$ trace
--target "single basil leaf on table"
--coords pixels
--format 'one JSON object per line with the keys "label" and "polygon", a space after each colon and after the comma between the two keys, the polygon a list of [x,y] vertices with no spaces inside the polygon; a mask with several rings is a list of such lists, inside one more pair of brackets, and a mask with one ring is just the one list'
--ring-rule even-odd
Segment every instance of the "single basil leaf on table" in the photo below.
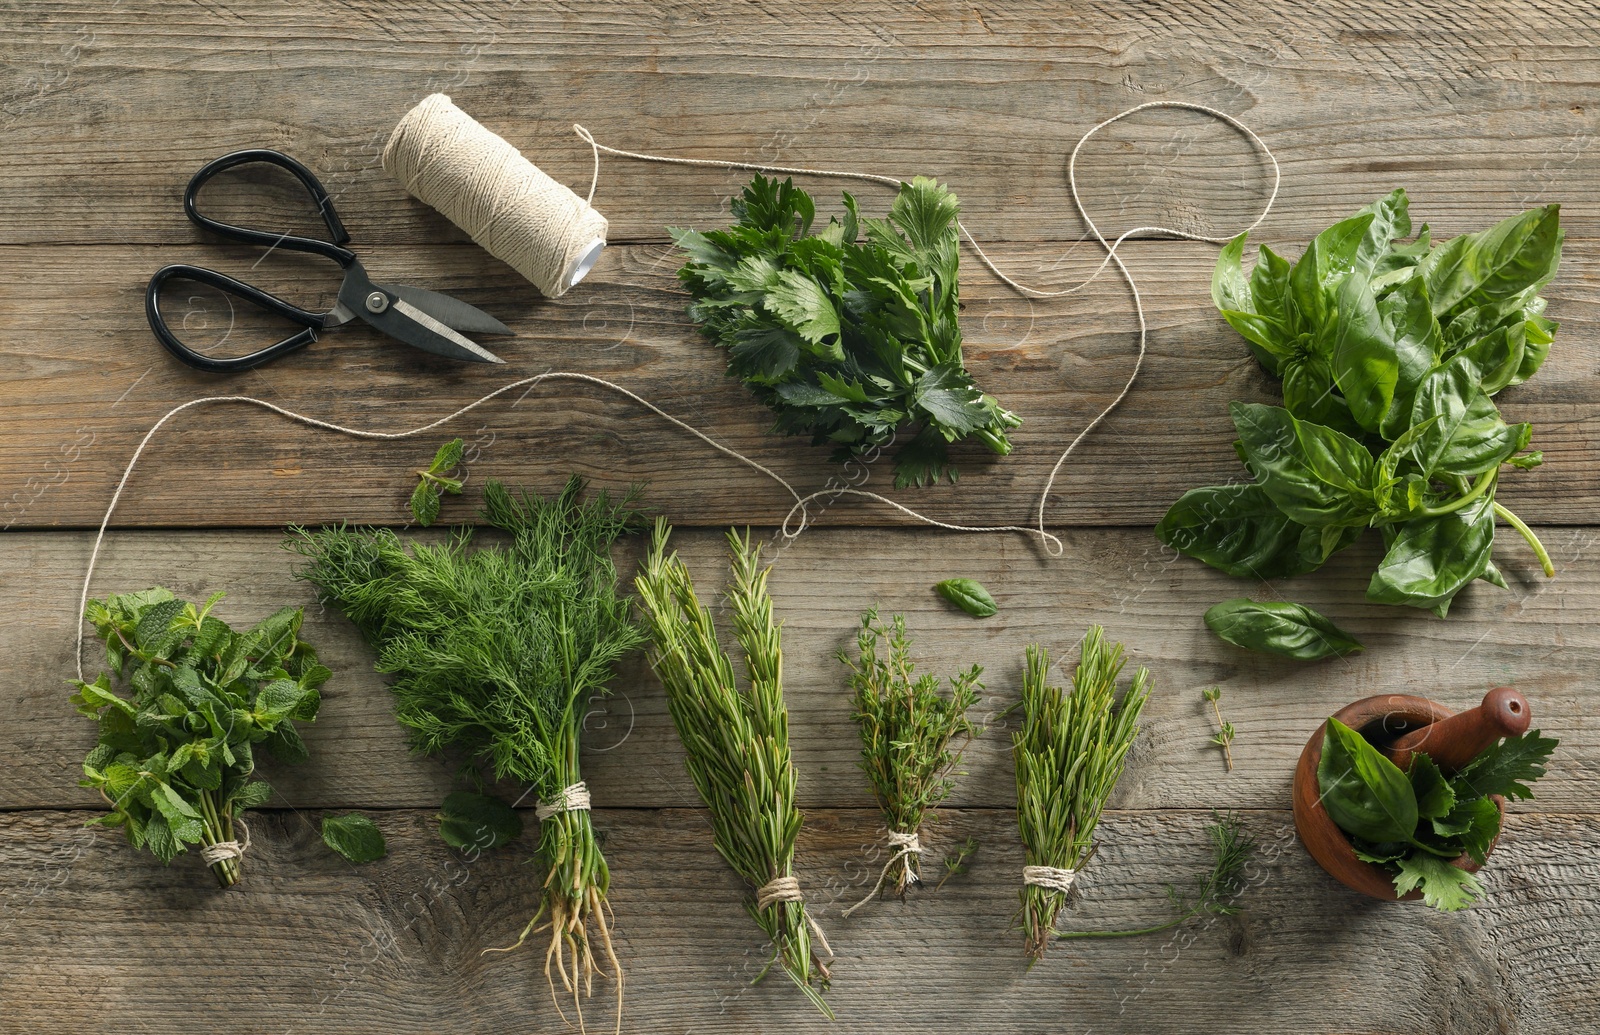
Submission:
{"label": "single basil leaf on table", "polygon": [[522,831],[522,820],[512,807],[495,797],[469,792],[454,792],[446,797],[439,814],[441,838],[450,846],[459,850],[485,849],[497,847],[518,837]]}
{"label": "single basil leaf on table", "polygon": [[1483,896],[1484,888],[1475,876],[1430,853],[1416,852],[1397,861],[1399,871],[1393,879],[1397,893],[1403,895],[1415,890],[1420,890],[1426,905],[1449,913],[1468,907]]}
{"label": "single basil leaf on table", "polygon": [[360,864],[375,861],[387,855],[386,843],[381,830],[367,817],[357,814],[323,817],[321,828],[322,839],[328,847],[351,863]]}
{"label": "single basil leaf on table", "polygon": [[1315,660],[1363,651],[1363,645],[1323,616],[1306,606],[1289,602],[1274,601],[1258,602],[1243,597],[1217,603],[1204,614],[1205,624],[1223,641],[1249,650],[1274,654],[1299,660]]}
{"label": "single basil leaf on table", "polygon": [[[1176,501],[1155,528],[1159,540],[1176,550],[1231,575],[1264,579],[1286,578],[1318,569],[1335,550],[1342,549],[1360,535],[1362,528],[1314,529],[1294,521],[1285,515],[1258,484],[1248,483],[1192,489]],[[1324,541],[1323,532],[1332,529],[1336,535],[1332,541]]]}
{"label": "single basil leaf on table", "polygon": [[1513,799],[1533,799],[1533,794],[1529,785],[1545,774],[1547,761],[1559,743],[1558,739],[1543,737],[1538,729],[1512,737],[1506,738],[1482,752],[1457,774],[1457,781],[1473,790],[1476,795],[1485,796],[1498,794]]}
{"label": "single basil leaf on table", "polygon": [[992,597],[983,585],[975,580],[964,578],[954,578],[941,581],[934,587],[939,594],[968,614],[980,618],[988,617],[997,613],[997,606]]}
{"label": "single basil leaf on table", "polygon": [[1456,594],[1484,572],[1491,557],[1494,533],[1493,493],[1488,493],[1459,510],[1442,516],[1418,518],[1393,526],[1393,541],[1370,581],[1366,597],[1374,602],[1410,606],[1433,610],[1442,617]]}
{"label": "single basil leaf on table", "polygon": [[1284,408],[1235,402],[1230,409],[1248,465],[1262,488],[1288,517],[1307,525],[1365,525],[1377,510],[1374,496],[1376,464],[1369,450],[1357,440],[1332,429],[1296,419]]}
{"label": "single basil leaf on table", "polygon": [[1373,843],[1409,841],[1413,838],[1418,820],[1418,806],[1411,783],[1403,772],[1356,731],[1331,716],[1326,723],[1318,775],[1321,802],[1331,818],[1345,832]]}
{"label": "single basil leaf on table", "polygon": [[1427,280],[1435,314],[1445,315],[1462,306],[1474,306],[1510,297],[1547,283],[1557,271],[1564,234],[1559,225],[1559,205],[1550,205],[1513,216],[1480,233],[1463,235],[1439,245],[1417,266]]}
{"label": "single basil leaf on table", "polygon": [[1407,773],[1416,799],[1419,816],[1430,819],[1447,815],[1456,803],[1455,794],[1439,767],[1426,753],[1418,752],[1413,755]]}

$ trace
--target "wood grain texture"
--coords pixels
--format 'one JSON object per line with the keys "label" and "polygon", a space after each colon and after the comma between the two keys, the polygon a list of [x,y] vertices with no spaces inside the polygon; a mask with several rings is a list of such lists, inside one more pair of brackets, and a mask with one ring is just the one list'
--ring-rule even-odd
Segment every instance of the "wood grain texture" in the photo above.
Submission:
{"label": "wood grain texture", "polygon": [[[1600,952],[1590,934],[1600,918],[1591,862],[1600,845],[1596,816],[1513,815],[1505,843],[1485,870],[1486,903],[1450,917],[1413,904],[1378,903],[1335,885],[1296,844],[1287,812],[1251,812],[1245,825],[1264,847],[1237,902],[1242,912],[1143,940],[1060,942],[1031,972],[1023,967],[1020,934],[1009,929],[1021,863],[1011,814],[992,810],[950,814],[945,835],[981,839],[972,870],[939,890],[878,903],[841,919],[882,857],[872,813],[812,810],[800,836],[797,871],[838,955],[829,1001],[840,1019],[828,1026],[780,975],[749,988],[766,957],[742,904],[743,885],[717,858],[698,810],[597,811],[610,869],[619,953],[627,969],[625,1032],[933,1031],[1194,1033],[1217,1019],[1231,1031],[1368,1032],[1462,1035],[1519,1031],[1594,1031],[1600,1024]],[[483,957],[480,950],[510,943],[537,905],[537,874],[524,865],[528,839],[468,862],[447,851],[424,811],[373,813],[389,842],[389,858],[357,869],[332,856],[316,836],[317,812],[258,814],[243,884],[219,893],[196,858],[164,868],[111,834],[83,830],[78,812],[0,814],[0,995],[13,1006],[0,1016],[0,1032],[51,1030],[187,1033],[199,1025],[256,1033],[560,1031],[534,951]],[[1108,813],[1078,904],[1064,914],[1063,929],[1116,928],[1163,919],[1166,883],[1189,884],[1205,861],[1204,813]],[[610,1030],[611,987],[601,987],[587,1009],[592,1030]]]}
{"label": "wood grain texture", "polygon": [[[1125,287],[1108,273],[1078,297],[1033,303],[1012,293],[968,260],[963,321],[968,362],[983,386],[1025,418],[1010,456],[996,458],[977,445],[958,448],[959,484],[895,492],[888,461],[846,471],[806,440],[771,435],[771,414],[723,372],[724,358],[689,324],[670,245],[611,248],[581,288],[556,302],[542,300],[517,275],[476,247],[385,247],[368,258],[372,276],[449,291],[504,318],[522,337],[484,341],[509,361],[506,367],[456,364],[409,349],[357,324],[261,370],[223,378],[184,367],[157,345],[143,316],[142,292],[149,273],[168,260],[204,261],[310,306],[338,287],[329,264],[298,256],[260,253],[199,241],[181,248],[0,247],[0,282],[8,282],[16,319],[0,322],[0,348],[12,358],[12,374],[0,386],[9,432],[0,442],[0,523],[22,527],[95,527],[138,441],[168,409],[200,396],[244,394],[351,427],[395,432],[424,425],[515,379],[556,370],[590,373],[621,384],[774,471],[804,493],[854,483],[956,524],[1031,524],[1045,480],[1062,449],[1118,392],[1134,366],[1137,329]],[[418,439],[376,443],[301,426],[259,409],[230,405],[192,409],[163,428],[142,459],[115,518],[122,526],[240,526],[347,520],[404,523],[411,471],[451,434],[474,446],[471,476],[546,482],[577,470],[608,486],[647,482],[650,502],[681,523],[780,523],[794,500],[781,487],[610,390],[555,381],[526,393],[520,389]],[[1129,262],[1143,287],[1150,353],[1128,400],[1083,442],[1058,479],[1047,514],[1050,525],[1152,524],[1186,488],[1238,479],[1229,400],[1281,402],[1281,393],[1208,301],[1214,247],[1172,241],[1128,245]],[[1549,311],[1563,323],[1550,361],[1534,380],[1499,396],[1508,420],[1532,420],[1544,467],[1506,475],[1499,497],[1533,523],[1588,523],[1600,504],[1600,426],[1592,418],[1600,351],[1600,264],[1570,242]],[[170,295],[168,319],[198,347],[239,355],[284,333],[199,286]],[[1076,283],[1100,261],[1089,245],[1006,245],[1003,259],[1053,285]],[[825,524],[904,524],[910,520],[881,505],[844,497],[821,510]]]}
{"label": "wood grain texture", "polygon": [[[771,589],[785,632],[785,687],[804,804],[868,807],[871,795],[856,765],[860,748],[836,651],[851,648],[861,611],[874,604],[907,614],[918,660],[940,675],[981,663],[988,694],[976,710],[990,728],[970,751],[955,802],[992,807],[1014,806],[1009,722],[995,717],[1018,696],[1023,646],[1037,640],[1071,668],[1075,643],[1090,622],[1100,622],[1155,679],[1142,737],[1115,800],[1125,808],[1288,807],[1291,772],[1306,738],[1327,715],[1353,700],[1386,691],[1427,695],[1454,709],[1472,705],[1493,685],[1517,684],[1533,703],[1534,724],[1563,742],[1550,773],[1538,786],[1538,807],[1590,812],[1600,789],[1600,724],[1593,711],[1593,673],[1600,662],[1600,563],[1591,529],[1551,531],[1547,544],[1562,573],[1547,582],[1524,550],[1508,542],[1497,553],[1512,590],[1472,586],[1444,622],[1422,611],[1369,604],[1362,597],[1378,544],[1359,544],[1317,576],[1268,586],[1233,580],[1163,549],[1146,530],[1085,531],[1069,537],[1065,558],[1042,561],[1016,540],[895,531],[817,530],[776,553]],[[320,719],[306,733],[313,761],[273,772],[281,803],[302,807],[434,807],[449,789],[454,763],[410,757],[369,651],[341,615],[319,614],[274,533],[114,533],[108,540],[94,592],[128,591],[162,583],[195,600],[225,589],[224,617],[243,623],[291,602],[308,602],[307,636],[334,671]],[[74,609],[90,539],[84,534],[13,533],[0,539],[0,569],[17,618],[0,629],[0,655],[13,659],[15,678],[0,687],[0,708],[14,720],[0,725],[0,808],[90,806],[97,800],[75,784],[94,729],[65,703]],[[616,681],[617,695],[591,717],[585,773],[598,802],[625,807],[677,807],[695,801],[660,689],[637,655]],[[1320,609],[1367,644],[1365,654],[1310,665],[1244,652],[1217,641],[1199,619],[1210,603],[1246,593],[1290,597]],[[680,530],[674,538],[708,603],[719,597],[728,577],[725,544],[717,532]],[[996,594],[1000,615],[980,622],[953,609],[931,590],[936,578],[955,574],[978,578]],[[1226,774],[1200,690],[1221,685],[1225,715],[1238,727],[1234,773]],[[629,568],[642,543],[629,545]]]}

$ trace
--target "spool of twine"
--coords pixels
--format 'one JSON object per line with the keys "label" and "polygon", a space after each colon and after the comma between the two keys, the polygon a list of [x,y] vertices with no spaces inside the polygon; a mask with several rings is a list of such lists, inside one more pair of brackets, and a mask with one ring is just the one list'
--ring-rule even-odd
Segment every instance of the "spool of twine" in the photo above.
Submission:
{"label": "spool of twine", "polygon": [[382,153],[382,165],[409,193],[442,213],[485,249],[518,271],[548,297],[559,298],[589,273],[604,247],[609,223],[589,203],[539,169],[506,140],[481,125],[443,94],[432,94],[412,108],[394,128]]}

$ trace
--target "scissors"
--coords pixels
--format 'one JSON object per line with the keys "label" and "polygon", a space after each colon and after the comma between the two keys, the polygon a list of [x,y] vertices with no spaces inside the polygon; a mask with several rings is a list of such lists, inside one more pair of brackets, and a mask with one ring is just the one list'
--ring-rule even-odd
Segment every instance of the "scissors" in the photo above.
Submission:
{"label": "scissors", "polygon": [[[428,352],[467,362],[500,363],[505,362],[459,332],[512,335],[507,326],[476,307],[444,294],[408,286],[379,285],[370,280],[355,252],[343,246],[351,240],[323,186],[308,168],[286,154],[265,148],[233,152],[204,165],[189,182],[184,197],[184,209],[190,221],[227,239],[323,256],[337,262],[346,272],[334,307],[326,313],[308,312],[273,295],[214,270],[186,264],[167,265],[153,274],[146,292],[146,314],[154,334],[169,351],[186,364],[209,372],[226,373],[252,369],[318,340],[320,332],[349,323],[358,318],[395,339]],[[215,359],[190,349],[175,336],[161,314],[158,303],[163,286],[174,278],[206,284],[287,319],[303,328],[273,345],[247,355],[228,359]],[[333,239],[328,241],[239,227],[208,218],[197,210],[197,193],[206,182],[224,170],[255,163],[278,166],[294,174],[310,195]]]}

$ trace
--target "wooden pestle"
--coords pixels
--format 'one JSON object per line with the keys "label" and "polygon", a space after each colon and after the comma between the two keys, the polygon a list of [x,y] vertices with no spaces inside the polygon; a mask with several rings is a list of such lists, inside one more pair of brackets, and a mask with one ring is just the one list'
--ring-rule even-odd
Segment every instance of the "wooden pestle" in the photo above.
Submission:
{"label": "wooden pestle", "polygon": [[1385,754],[1401,768],[1407,768],[1415,751],[1425,752],[1446,774],[1458,771],[1497,740],[1526,732],[1531,720],[1531,708],[1525,697],[1513,687],[1498,687],[1488,692],[1478,706],[1404,734],[1391,744]]}

